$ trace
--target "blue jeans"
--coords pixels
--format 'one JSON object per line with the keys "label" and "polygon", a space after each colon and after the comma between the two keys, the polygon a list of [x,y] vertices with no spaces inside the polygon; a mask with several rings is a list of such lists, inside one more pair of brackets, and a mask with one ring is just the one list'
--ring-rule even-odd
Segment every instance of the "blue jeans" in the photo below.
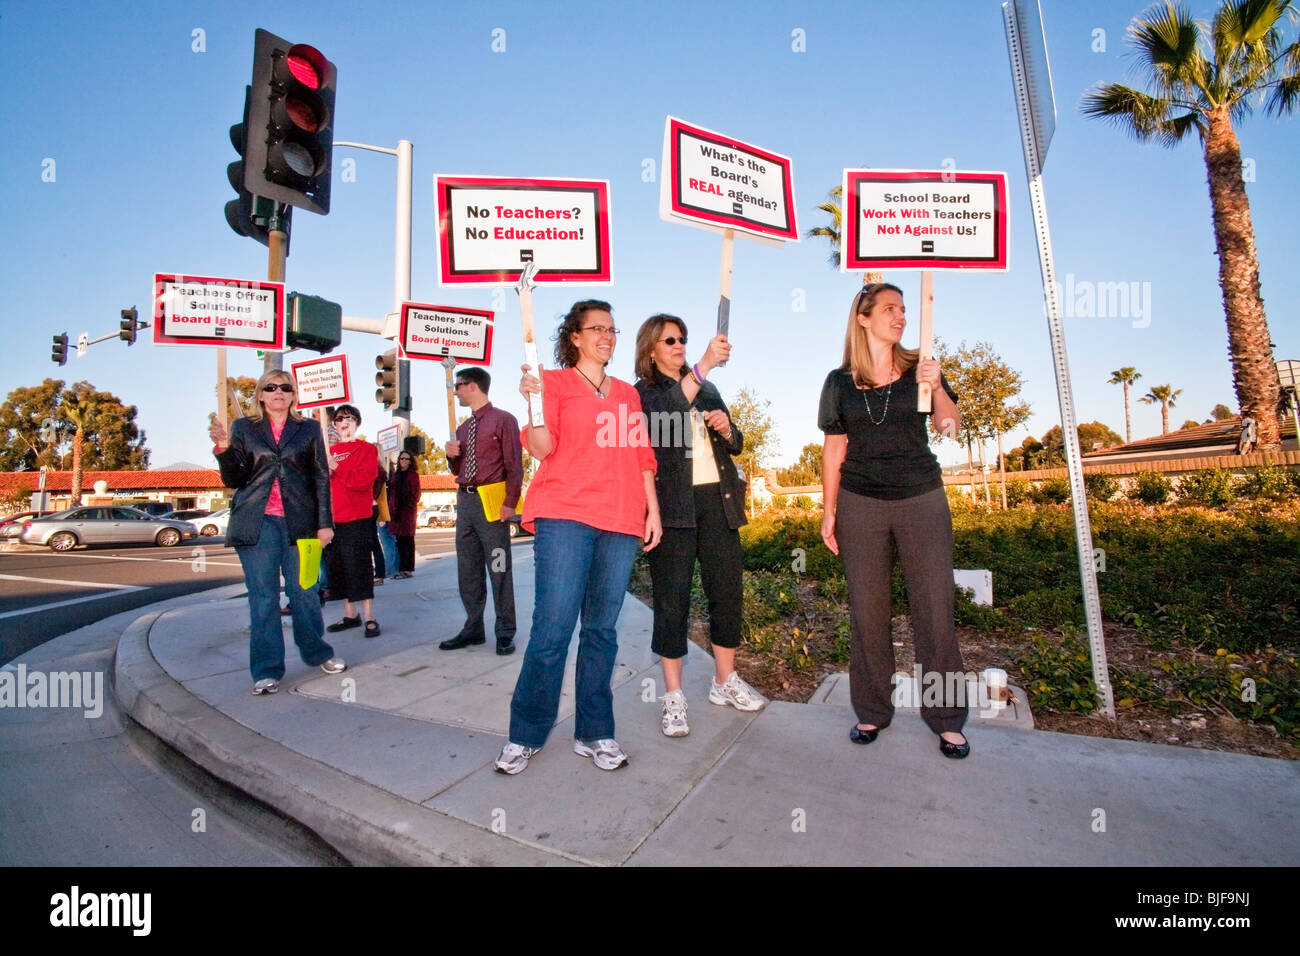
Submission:
{"label": "blue jeans", "polygon": [[264,516],[258,544],[236,548],[246,579],[251,617],[250,668],[254,681],[265,679],[281,680],[285,674],[284,647],[279,601],[281,573],[290,602],[294,638],[303,661],[310,666],[318,666],[334,656],[333,648],[323,640],[324,626],[320,603],[315,586],[306,590],[299,586],[299,556],[296,542],[290,539],[284,517]]}
{"label": "blue jeans", "polygon": [[557,715],[565,662],[576,622],[581,617],[576,674],[575,738],[586,742],[615,737],[611,681],[617,649],[617,623],[639,542],[637,536],[603,531],[572,520],[538,518],[534,545],[536,590],[532,626],[523,665],[511,702],[510,742],[537,749],[545,743]]}
{"label": "blue jeans", "polygon": [[378,536],[386,565],[386,569],[389,575],[397,573],[400,569],[400,564],[396,539],[390,529],[390,524],[386,522],[377,528]]}

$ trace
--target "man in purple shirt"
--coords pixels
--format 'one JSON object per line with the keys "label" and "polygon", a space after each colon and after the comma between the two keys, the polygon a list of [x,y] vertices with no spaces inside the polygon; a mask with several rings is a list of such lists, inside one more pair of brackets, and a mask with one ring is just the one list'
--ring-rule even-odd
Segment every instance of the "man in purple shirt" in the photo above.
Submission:
{"label": "man in purple shirt", "polygon": [[[509,527],[520,497],[523,472],[519,426],[514,416],[491,405],[488,399],[490,376],[484,369],[472,366],[456,372],[455,390],[459,404],[472,410],[470,418],[457,428],[456,439],[445,443],[448,464],[458,483],[456,530],[459,590],[468,618],[456,637],[440,642],[440,649],[451,650],[485,643],[484,613],[486,604],[485,571],[491,582],[496,620],[496,650],[499,655],[513,654],[516,619]],[[498,514],[489,519],[477,488],[504,481],[507,489]]]}

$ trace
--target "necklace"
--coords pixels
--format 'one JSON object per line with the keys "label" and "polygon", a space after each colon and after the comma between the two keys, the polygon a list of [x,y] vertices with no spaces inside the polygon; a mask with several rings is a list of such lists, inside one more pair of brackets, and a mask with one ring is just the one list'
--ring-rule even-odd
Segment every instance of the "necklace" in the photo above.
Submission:
{"label": "necklace", "polygon": [[[877,421],[872,413],[867,397],[867,389],[862,390],[862,396],[868,415],[869,420],[874,427],[883,424],[886,419],[892,390],[892,376],[886,392],[886,399],[881,418]],[[891,368],[891,377],[893,371]]]}
{"label": "necklace", "polygon": [[603,399],[607,396],[601,389],[607,380],[608,376],[602,372],[602,378],[599,385],[592,382],[590,378],[585,375],[579,367],[575,365],[574,368],[593,388],[597,396]]}

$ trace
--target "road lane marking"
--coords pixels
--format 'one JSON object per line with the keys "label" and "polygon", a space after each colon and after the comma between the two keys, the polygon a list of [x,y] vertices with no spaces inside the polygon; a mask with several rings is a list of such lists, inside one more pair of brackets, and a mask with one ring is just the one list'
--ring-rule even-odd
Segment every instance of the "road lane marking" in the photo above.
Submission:
{"label": "road lane marking", "polygon": [[122,595],[135,591],[148,590],[143,587],[119,585],[100,586],[103,587],[111,587],[115,589],[109,593],[92,595],[43,604],[38,606],[0,613],[0,620],[12,617],[21,616],[70,605]]}
{"label": "road lane marking", "polygon": [[75,587],[127,590],[140,590],[142,587],[110,583],[100,583],[17,575],[5,574],[0,574],[0,579],[50,584],[57,584]]}

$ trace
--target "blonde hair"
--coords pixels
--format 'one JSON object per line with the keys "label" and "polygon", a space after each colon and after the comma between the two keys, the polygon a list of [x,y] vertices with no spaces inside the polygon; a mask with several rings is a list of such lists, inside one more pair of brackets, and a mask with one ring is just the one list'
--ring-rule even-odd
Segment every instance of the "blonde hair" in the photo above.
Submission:
{"label": "blonde hair", "polygon": [[[886,291],[895,291],[902,297],[902,290],[895,285],[881,282],[865,284],[854,297],[849,312],[841,370],[851,372],[856,386],[870,388],[879,387],[872,376],[873,360],[866,328],[858,320],[858,316],[870,314],[880,293]],[[916,365],[919,360],[919,350],[904,348],[899,342],[893,346],[893,363],[901,375]]]}
{"label": "blonde hair", "polygon": [[254,387],[254,404],[246,417],[255,422],[260,422],[265,414],[262,396],[264,386],[272,382],[278,383],[285,381],[295,386],[295,391],[291,395],[288,413],[290,418],[296,421],[302,421],[303,417],[296,407],[297,398],[296,385],[291,374],[281,369],[272,369],[264,372]]}

